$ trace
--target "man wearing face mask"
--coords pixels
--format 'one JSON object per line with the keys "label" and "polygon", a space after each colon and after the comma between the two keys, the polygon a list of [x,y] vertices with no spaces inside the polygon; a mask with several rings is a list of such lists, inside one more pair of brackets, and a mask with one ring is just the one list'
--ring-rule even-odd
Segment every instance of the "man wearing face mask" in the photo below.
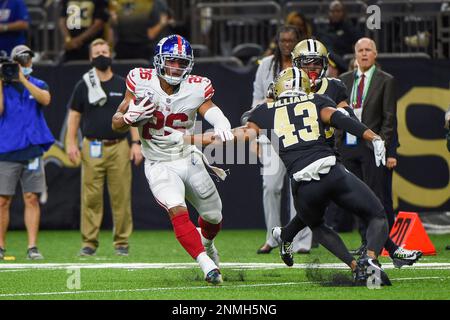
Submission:
{"label": "man wearing face mask", "polygon": [[43,153],[48,150],[55,140],[46,123],[41,107],[49,106],[51,98],[47,84],[42,80],[32,77],[32,58],[34,54],[26,45],[18,45],[11,50],[11,59],[19,64],[18,76],[11,79],[0,79],[0,260],[4,259],[6,234],[9,222],[9,211],[12,199],[15,193],[17,182],[21,181],[25,210],[24,215],[25,224],[28,234],[28,243],[27,258],[34,260],[43,258],[37,247],[37,241],[40,217],[40,209],[38,199],[38,194],[46,191],[44,164],[42,160]]}
{"label": "man wearing face mask", "polygon": [[[125,94],[125,79],[113,73],[111,66],[112,62],[110,49],[106,41],[102,39],[96,39],[90,45],[90,59],[92,67],[75,86],[69,105],[69,109],[66,151],[71,161],[76,165],[81,160],[82,173],[81,212],[81,227],[82,241],[81,256],[94,256],[99,245],[99,232],[103,216],[103,192],[105,178],[107,182],[111,204],[114,228],[114,246],[116,255],[127,256],[129,249],[128,239],[132,231],[131,202],[131,159],[136,166],[140,164],[143,158],[140,147],[137,128],[131,128],[131,149],[127,139],[128,133],[119,133],[112,130],[111,119]],[[77,139],[77,135],[80,125],[83,138],[81,152]]]}

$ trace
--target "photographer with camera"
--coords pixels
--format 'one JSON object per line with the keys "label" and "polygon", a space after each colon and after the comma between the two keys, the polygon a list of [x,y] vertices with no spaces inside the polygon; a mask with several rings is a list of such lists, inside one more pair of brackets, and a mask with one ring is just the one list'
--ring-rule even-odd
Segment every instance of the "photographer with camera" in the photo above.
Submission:
{"label": "photographer with camera", "polygon": [[34,260],[43,258],[36,246],[40,217],[40,209],[38,199],[38,194],[46,191],[46,185],[44,167],[42,156],[54,142],[54,138],[47,125],[44,117],[42,107],[49,105],[51,98],[47,85],[44,81],[30,76],[32,72],[32,58],[34,54],[26,45],[18,45],[12,49],[11,62],[2,62],[0,66],[0,261],[5,255],[5,241],[9,220],[9,210],[19,179],[22,186],[23,197],[25,205],[25,224],[28,234],[28,243],[27,258]]}

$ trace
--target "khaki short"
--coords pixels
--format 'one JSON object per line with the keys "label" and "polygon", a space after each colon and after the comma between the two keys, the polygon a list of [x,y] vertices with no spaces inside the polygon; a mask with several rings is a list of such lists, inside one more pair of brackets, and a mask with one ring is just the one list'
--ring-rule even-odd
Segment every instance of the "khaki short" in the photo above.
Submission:
{"label": "khaki short", "polygon": [[37,166],[31,167],[27,164],[15,162],[0,161],[0,195],[9,196],[14,195],[18,181],[20,180],[23,193],[33,192],[34,193],[41,193],[46,191],[46,183],[43,159],[39,157],[39,162]]}

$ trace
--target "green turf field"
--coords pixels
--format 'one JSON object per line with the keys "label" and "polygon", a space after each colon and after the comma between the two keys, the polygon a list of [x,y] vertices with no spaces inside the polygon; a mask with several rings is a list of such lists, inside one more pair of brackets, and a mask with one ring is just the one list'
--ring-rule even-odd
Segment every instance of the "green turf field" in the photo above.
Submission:
{"label": "green turf field", "polygon": [[[389,258],[380,258],[394,286],[371,290],[365,287],[350,287],[350,272],[335,258],[323,248],[314,249],[310,255],[295,255],[296,265],[292,268],[285,267],[275,249],[270,255],[257,255],[256,250],[263,242],[266,233],[261,230],[245,230],[233,231],[223,230],[215,241],[221,256],[224,284],[218,287],[209,286],[203,279],[203,274],[175,239],[172,231],[135,231],[131,239],[130,257],[116,257],[113,253],[111,232],[103,231],[100,240],[101,245],[95,257],[78,257],[80,234],[73,231],[41,231],[39,247],[46,260],[35,262],[26,261],[26,232],[8,232],[7,256],[16,256],[16,261],[0,261],[0,299],[217,299],[281,299],[285,300],[312,299],[450,299],[450,251],[443,250],[450,241],[449,235],[430,235],[437,250],[437,256],[423,257],[417,267],[407,267],[400,270],[392,268]],[[349,248],[357,247],[360,241],[357,233],[341,234]]]}

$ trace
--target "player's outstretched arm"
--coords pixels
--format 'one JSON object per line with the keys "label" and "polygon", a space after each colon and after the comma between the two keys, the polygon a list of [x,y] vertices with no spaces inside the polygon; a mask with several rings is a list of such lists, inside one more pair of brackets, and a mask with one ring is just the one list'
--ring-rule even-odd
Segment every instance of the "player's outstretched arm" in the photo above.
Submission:
{"label": "player's outstretched arm", "polygon": [[[184,135],[184,133],[170,127],[164,127],[164,131],[169,132],[169,135],[164,136],[160,136],[154,135],[151,140],[153,142],[161,147],[170,147],[179,144],[189,144],[200,145],[204,146],[212,144],[222,144],[225,142],[217,136],[215,132],[208,132],[200,134],[190,135]],[[251,122],[247,122],[245,126],[238,127],[231,130],[235,141],[250,141],[255,139],[258,135],[259,131],[259,127],[255,124]]]}
{"label": "player's outstretched arm", "polygon": [[125,96],[118,108],[116,113],[113,115],[112,122],[112,128],[114,131],[121,132],[125,132],[129,130],[130,126],[124,121],[123,116],[126,112],[128,108],[129,104],[134,98],[134,96],[132,92],[127,89],[125,95]]}
{"label": "player's outstretched arm", "polygon": [[198,111],[200,115],[214,127],[214,134],[218,137],[223,141],[233,140],[233,135],[231,131],[231,125],[229,121],[225,116],[219,107],[217,107],[209,98],[199,107]]}
{"label": "player's outstretched arm", "polygon": [[358,137],[368,141],[372,142],[374,150],[376,165],[379,166],[381,162],[384,166],[386,162],[385,155],[385,144],[381,137],[374,132],[365,125],[357,120],[350,117],[343,112],[338,109],[330,107],[325,107],[320,111],[320,115],[321,119],[324,123],[329,124],[334,127],[340,129],[344,130]]}

